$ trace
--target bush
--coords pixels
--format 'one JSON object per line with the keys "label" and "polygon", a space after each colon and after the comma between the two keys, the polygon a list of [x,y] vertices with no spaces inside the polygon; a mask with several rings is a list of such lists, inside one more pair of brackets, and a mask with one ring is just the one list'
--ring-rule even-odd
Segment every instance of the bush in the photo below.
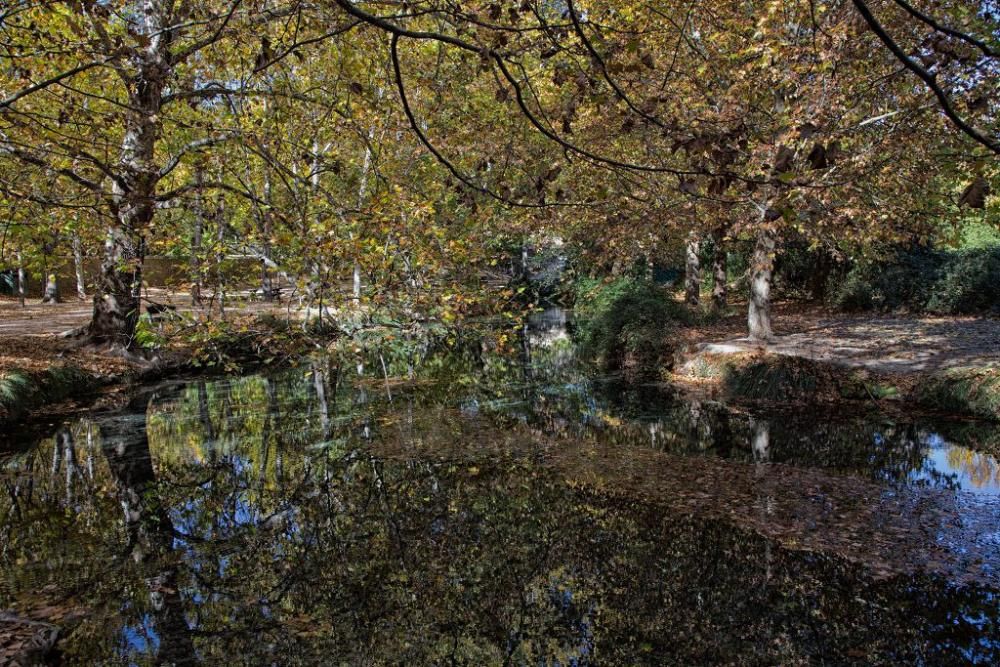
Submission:
{"label": "bush", "polygon": [[879,260],[870,260],[856,263],[844,276],[831,282],[828,292],[828,303],[835,308],[848,311],[882,310],[950,315],[995,312],[1000,308],[1000,246],[951,251],[923,249],[896,251]]}
{"label": "bush", "polygon": [[1000,307],[1000,247],[958,251],[950,254],[941,271],[926,305],[926,310],[931,313],[950,314],[968,314],[995,311]]}
{"label": "bush", "polygon": [[661,288],[650,281],[634,278],[621,278],[609,283],[588,279],[578,282],[576,293],[577,334],[582,355],[593,360],[603,369],[614,371],[623,370],[639,376],[655,375],[662,367],[667,366],[673,349],[671,344],[672,332],[689,321],[689,315],[683,305],[676,302]]}

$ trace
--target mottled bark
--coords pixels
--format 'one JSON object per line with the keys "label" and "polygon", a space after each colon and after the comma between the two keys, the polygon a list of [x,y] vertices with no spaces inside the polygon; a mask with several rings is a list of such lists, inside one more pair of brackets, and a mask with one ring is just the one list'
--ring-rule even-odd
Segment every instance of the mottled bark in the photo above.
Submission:
{"label": "mottled bark", "polygon": [[714,307],[718,309],[724,309],[727,305],[727,298],[728,294],[727,285],[728,276],[727,253],[724,244],[724,231],[720,229],[712,233],[713,245],[712,276],[713,281],[712,300]]}
{"label": "mottled bark", "polygon": [[134,235],[129,228],[118,227],[109,230],[105,246],[105,253],[93,302],[93,312],[88,335],[95,342],[131,347],[136,326],[140,312],[140,296],[144,250],[142,240]]}
{"label": "mottled bark", "polygon": [[129,58],[132,71],[127,80],[128,103],[116,177],[112,183],[114,223],[108,231],[103,262],[97,283],[89,335],[94,342],[131,347],[139,315],[143,260],[145,255],[145,233],[154,217],[156,190],[160,175],[155,159],[155,149],[162,123],[160,116],[163,95],[172,66],[170,51],[171,31],[166,29],[172,4],[166,0],[143,0],[134,6],[135,19],[145,40],[144,46],[132,50]]}
{"label": "mottled bark", "polygon": [[762,223],[758,230],[756,242],[751,261],[750,295],[748,313],[749,336],[751,340],[760,341],[768,341],[773,335],[771,323],[770,308],[770,295],[773,269],[774,255],[776,245],[773,231]]}
{"label": "mottled bark", "polygon": [[685,299],[688,304],[696,307],[700,301],[701,277],[700,254],[700,239],[696,234],[692,233],[687,240],[685,250]]}
{"label": "mottled bark", "polygon": [[72,247],[74,259],[74,266],[76,282],[76,290],[78,299],[82,301],[86,300],[86,289],[83,262],[82,244],[78,233],[74,231],[72,238]]}

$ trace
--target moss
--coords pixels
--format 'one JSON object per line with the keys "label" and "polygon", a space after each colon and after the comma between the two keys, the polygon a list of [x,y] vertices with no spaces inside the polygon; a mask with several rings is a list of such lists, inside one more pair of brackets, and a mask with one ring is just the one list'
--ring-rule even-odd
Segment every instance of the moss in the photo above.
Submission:
{"label": "moss", "polygon": [[79,368],[71,365],[59,365],[40,373],[27,371],[20,369],[12,369],[0,372],[0,423],[18,418],[47,404],[66,400],[71,397],[93,389],[98,383],[96,378]]}
{"label": "moss", "polygon": [[987,419],[1000,420],[1000,368],[992,367],[975,368],[965,367],[951,369],[928,376],[916,388],[914,394],[917,401],[925,407],[946,411],[966,414]]}

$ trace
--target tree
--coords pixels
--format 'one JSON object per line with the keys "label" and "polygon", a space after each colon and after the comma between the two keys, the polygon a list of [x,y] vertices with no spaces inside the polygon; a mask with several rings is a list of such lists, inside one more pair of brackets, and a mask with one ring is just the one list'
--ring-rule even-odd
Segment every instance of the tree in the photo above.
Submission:
{"label": "tree", "polygon": [[[71,183],[97,199],[105,221],[105,251],[95,291],[89,337],[95,342],[130,347],[139,313],[143,265],[158,208],[196,187],[193,183],[176,181],[177,168],[193,154],[237,137],[231,128],[219,128],[198,118],[199,107],[233,97],[263,94],[252,85],[255,77],[314,37],[304,4],[291,0],[276,4],[259,0],[211,1],[194,5],[173,0],[145,0],[141,2],[60,2],[17,6],[3,15],[4,46],[9,64],[3,72],[3,89],[15,91],[0,101],[0,148],[7,157],[56,177],[58,184]],[[47,205],[60,205],[52,191],[29,195],[34,200]],[[280,39],[272,43],[266,36],[271,26],[280,25]]]}

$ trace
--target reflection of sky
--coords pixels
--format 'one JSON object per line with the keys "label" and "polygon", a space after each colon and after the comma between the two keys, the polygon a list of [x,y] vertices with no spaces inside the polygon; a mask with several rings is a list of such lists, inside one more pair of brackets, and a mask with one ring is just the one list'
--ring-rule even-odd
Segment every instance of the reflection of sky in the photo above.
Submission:
{"label": "reflection of sky", "polygon": [[917,479],[930,479],[930,471],[953,477],[961,490],[979,494],[996,495],[1000,494],[1000,463],[990,455],[948,443],[938,434],[930,434],[925,441],[928,447],[925,466],[917,475]]}
{"label": "reflection of sky", "polygon": [[139,627],[126,625],[122,630],[122,638],[123,642],[122,651],[123,656],[137,655],[145,655],[157,652],[161,643],[154,626],[153,618],[148,614],[144,614]]}

